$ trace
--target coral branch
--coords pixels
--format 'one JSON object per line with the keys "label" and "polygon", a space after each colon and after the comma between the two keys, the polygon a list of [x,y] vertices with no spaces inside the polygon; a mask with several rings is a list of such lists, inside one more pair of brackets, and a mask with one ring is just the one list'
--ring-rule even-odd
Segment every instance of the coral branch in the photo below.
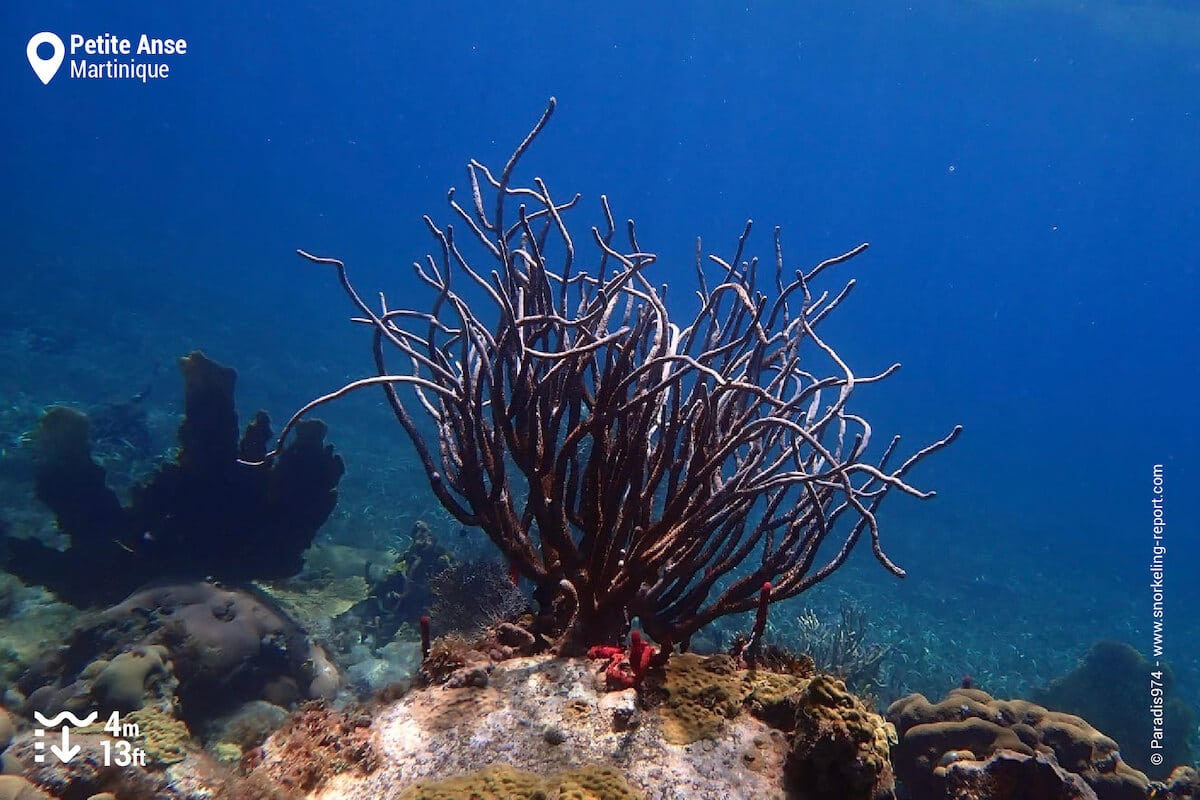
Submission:
{"label": "coral branch", "polygon": [[[786,265],[779,229],[774,231],[773,276],[748,254],[753,226],[747,223],[730,258],[697,256],[699,312],[681,325],[671,319],[664,294],[647,276],[657,257],[639,245],[632,220],[620,231],[606,197],[601,197],[602,225],[573,229],[568,217],[579,199],[556,203],[543,180],[514,186],[518,166],[556,109],[554,100],[497,176],[479,161],[468,164],[471,202],[447,201],[469,233],[461,243],[452,228],[424,219],[436,243],[434,253],[413,266],[421,284],[433,294],[427,312],[368,307],[354,288],[341,261],[300,253],[310,261],[334,266],[344,290],[372,330],[376,376],[356,381],[304,407],[285,431],[310,409],[360,387],[381,386],[394,415],[412,439],[436,497],[458,520],[484,529],[513,570],[534,586],[542,633],[559,636],[560,651],[576,653],[621,639],[635,616],[654,640],[685,642],[697,629],[724,615],[757,610],[765,625],[765,606],[802,593],[837,570],[865,533],[880,564],[899,577],[905,573],[883,552],[876,515],[884,498],[893,491],[924,499],[933,495],[906,482],[914,465],[954,441],[960,428],[892,467],[896,438],[878,460],[867,460],[872,427],[849,407],[855,388],[883,380],[899,366],[860,378],[817,330],[856,285],[814,294],[814,283],[864,252],[865,243],[805,270]],[[418,425],[413,413],[423,413],[433,426]]]}

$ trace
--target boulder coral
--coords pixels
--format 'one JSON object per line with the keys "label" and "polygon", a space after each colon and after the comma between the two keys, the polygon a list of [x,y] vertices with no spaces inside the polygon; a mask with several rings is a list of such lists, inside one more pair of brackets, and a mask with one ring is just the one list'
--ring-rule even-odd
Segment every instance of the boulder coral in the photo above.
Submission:
{"label": "boulder coral", "polygon": [[167,675],[172,671],[167,648],[161,645],[135,647],[118,655],[110,661],[96,661],[91,665],[92,669],[99,668],[91,685],[91,692],[101,709],[129,712],[142,708],[147,682],[160,675]]}
{"label": "boulder coral", "polygon": [[946,781],[950,765],[960,761],[984,761],[1001,752],[1043,759],[1052,758],[1054,764],[1082,779],[1100,800],[1145,800],[1151,787],[1147,776],[1124,763],[1116,743],[1078,716],[1048,710],[1028,701],[995,699],[981,690],[959,688],[935,704],[919,693],[895,701],[887,710],[887,719],[895,726],[900,740],[891,755],[897,776],[912,796],[931,799],[955,796],[949,793]]}
{"label": "boulder coral", "polygon": [[[1153,777],[1164,778],[1174,765],[1191,763],[1194,753],[1192,742],[1197,720],[1191,707],[1175,695],[1175,680],[1171,669],[1165,664],[1154,666],[1134,648],[1126,643],[1101,640],[1093,646],[1076,669],[1042,689],[1034,691],[1031,700],[1049,708],[1082,716],[1120,743],[1123,760]],[[1152,732],[1151,715],[1146,712],[1149,698],[1133,691],[1113,692],[1113,686],[1138,686],[1153,678],[1162,692],[1157,710],[1164,736],[1158,740],[1159,749],[1151,750]],[[1157,766],[1152,759],[1153,753],[1161,756],[1162,760]]]}
{"label": "boulder coral", "polygon": [[307,633],[264,595],[248,590],[232,590],[206,583],[155,587],[135,594],[98,615],[75,631],[66,647],[49,654],[22,676],[17,688],[25,695],[24,712],[53,714],[61,710],[133,711],[147,705],[175,714],[193,726],[227,712],[248,701],[262,699],[281,706],[312,698],[333,698],[341,682],[337,668]]}
{"label": "boulder coral", "polygon": [[943,788],[938,797],[947,797],[959,800],[1097,800],[1097,795],[1083,779],[1059,766],[1051,755],[1037,753],[1030,755],[1002,749],[985,760],[975,760],[969,751],[947,754],[934,772]]}
{"label": "boulder coral", "polygon": [[843,681],[823,673],[812,678],[798,697],[795,730],[787,763],[787,776],[793,785],[803,788],[804,796],[816,800],[879,800],[894,797],[895,784],[889,752],[896,730],[878,714],[870,710],[862,700],[847,690]]}

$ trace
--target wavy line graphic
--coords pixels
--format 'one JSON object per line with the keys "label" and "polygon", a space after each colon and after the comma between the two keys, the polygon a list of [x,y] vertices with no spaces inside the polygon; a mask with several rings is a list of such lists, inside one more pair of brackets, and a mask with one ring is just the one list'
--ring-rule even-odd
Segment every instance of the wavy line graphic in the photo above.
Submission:
{"label": "wavy line graphic", "polygon": [[39,712],[34,713],[35,720],[44,727],[58,727],[64,719],[69,720],[72,725],[77,727],[81,727],[89,725],[96,721],[98,717],[98,712],[94,711],[82,719],[67,711],[63,711],[53,717],[47,718]]}

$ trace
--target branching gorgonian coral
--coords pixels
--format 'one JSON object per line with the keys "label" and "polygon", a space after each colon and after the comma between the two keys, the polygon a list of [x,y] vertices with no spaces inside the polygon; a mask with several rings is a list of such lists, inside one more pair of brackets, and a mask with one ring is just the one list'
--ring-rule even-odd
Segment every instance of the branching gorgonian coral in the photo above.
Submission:
{"label": "branching gorgonian coral", "polygon": [[295,417],[359,387],[381,386],[395,416],[414,444],[435,496],[461,524],[483,528],[518,574],[534,584],[541,632],[557,636],[562,653],[617,639],[635,616],[654,639],[680,643],[713,619],[798,595],[833,573],[864,536],[885,569],[903,575],[882,549],[875,512],[891,490],[922,498],[933,496],[905,482],[908,472],[925,457],[951,443],[960,429],[900,461],[895,437],[876,460],[866,460],[872,426],[849,407],[855,388],[889,376],[898,366],[859,377],[818,331],[852,291],[853,279],[835,293],[818,289],[819,279],[867,249],[865,244],[804,270],[787,267],[776,228],[772,258],[764,263],[745,254],[752,228],[748,222],[730,258],[696,255],[697,313],[681,323],[671,319],[665,293],[648,277],[657,258],[639,242],[633,221],[618,226],[605,197],[600,197],[601,226],[582,229],[571,221],[580,197],[558,202],[540,178],[528,186],[513,185],[513,170],[546,125],[555,101],[498,174],[475,160],[468,167],[470,192],[464,203],[452,189],[448,203],[461,228],[426,220],[436,251],[414,267],[416,277],[432,294],[426,311],[370,305],[355,291],[342,261],[299,253],[311,261],[332,266],[372,334],[376,373],[310,403]]}

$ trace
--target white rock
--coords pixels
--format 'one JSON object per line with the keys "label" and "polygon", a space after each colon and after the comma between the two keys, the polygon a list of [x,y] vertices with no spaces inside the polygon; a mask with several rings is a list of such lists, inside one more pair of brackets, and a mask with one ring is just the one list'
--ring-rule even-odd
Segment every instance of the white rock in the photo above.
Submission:
{"label": "white rock", "polygon": [[[639,709],[636,691],[605,693],[594,676],[600,662],[536,656],[497,663],[486,688],[445,689],[438,687],[415,690],[384,710],[373,723],[375,746],[382,766],[368,776],[345,774],[334,778],[315,796],[324,800],[385,800],[396,797],[415,780],[439,780],[500,763],[545,776],[593,764],[612,766],[650,800],[782,800],[783,763],[787,748],[786,739],[746,713],[729,723],[722,738],[685,746],[665,742],[657,713]],[[624,730],[614,729],[614,715],[634,717],[638,722]],[[561,744],[550,744],[544,732],[555,728],[564,734]],[[268,741],[267,759],[272,757]]]}

